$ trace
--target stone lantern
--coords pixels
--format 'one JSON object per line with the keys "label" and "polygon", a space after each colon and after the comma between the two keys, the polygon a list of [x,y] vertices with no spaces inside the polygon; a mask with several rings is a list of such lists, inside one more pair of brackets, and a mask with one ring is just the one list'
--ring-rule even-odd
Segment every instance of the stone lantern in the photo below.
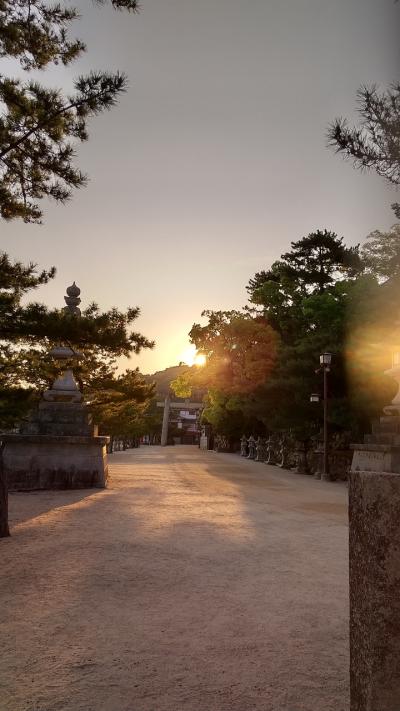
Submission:
{"label": "stone lantern", "polygon": [[[43,394],[37,409],[23,425],[19,434],[3,436],[5,444],[3,459],[10,489],[41,489],[105,487],[107,478],[107,460],[106,447],[109,437],[98,436],[97,427],[93,424],[82,394],[76,381],[70,364],[81,359],[82,355],[68,346],[57,346],[50,351],[49,356],[60,363],[66,365],[66,369]],[[67,289],[65,312],[73,318],[79,317],[80,290],[75,283]]]}

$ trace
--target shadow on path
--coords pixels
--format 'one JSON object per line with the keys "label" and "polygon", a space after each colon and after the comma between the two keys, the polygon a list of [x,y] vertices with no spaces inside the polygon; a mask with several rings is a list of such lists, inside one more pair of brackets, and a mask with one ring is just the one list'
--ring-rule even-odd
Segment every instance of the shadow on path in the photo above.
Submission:
{"label": "shadow on path", "polygon": [[[111,459],[111,489],[99,492],[44,492],[26,495],[36,509],[36,517],[22,518],[5,547],[0,585],[0,613],[5,641],[0,672],[6,711],[259,711],[344,711],[348,707],[347,672],[348,663],[347,534],[344,515],[328,517],[321,511],[305,509],[316,501],[345,506],[345,490],[306,480],[292,473],[263,471],[263,466],[186,447],[141,449],[115,454]],[[50,509],[61,494],[63,505]]]}

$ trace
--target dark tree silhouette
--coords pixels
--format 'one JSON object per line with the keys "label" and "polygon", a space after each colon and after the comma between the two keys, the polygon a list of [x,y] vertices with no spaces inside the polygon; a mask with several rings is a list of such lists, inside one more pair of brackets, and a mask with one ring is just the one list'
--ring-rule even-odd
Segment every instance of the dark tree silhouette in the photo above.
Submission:
{"label": "dark tree silhouette", "polygon": [[[43,214],[37,202],[46,196],[64,204],[71,196],[72,190],[86,184],[86,177],[73,163],[76,142],[88,140],[87,119],[113,106],[128,83],[123,73],[92,72],[88,75],[78,77],[74,83],[75,93],[65,96],[61,90],[47,88],[36,81],[26,81],[0,75],[0,215],[6,220],[21,218],[26,222],[40,222]],[[32,69],[44,70],[49,64],[69,64],[85,51],[86,47],[80,40],[70,39],[68,33],[69,25],[79,17],[75,8],[63,9],[60,4],[50,6],[43,0],[0,0],[0,56],[15,58],[26,72]],[[138,8],[136,0],[111,0],[113,8],[135,12]]]}
{"label": "dark tree silhouette", "polygon": [[[396,186],[400,184],[400,83],[396,82],[389,90],[381,92],[375,87],[362,87],[358,92],[359,115],[361,119],[359,127],[349,127],[348,122],[343,118],[336,119],[330,127],[328,133],[329,145],[345,157],[353,161],[355,168],[367,170],[375,170],[377,174],[384,178],[390,183]],[[400,206],[397,202],[391,206],[400,220]]]}
{"label": "dark tree silhouette", "polygon": [[[129,371],[123,376],[115,376],[115,357],[141,352],[141,348],[152,348],[154,344],[139,333],[131,330],[132,325],[139,315],[139,309],[135,307],[122,312],[115,308],[103,313],[96,304],[92,304],[82,311],[81,317],[75,318],[62,309],[52,310],[36,302],[24,303],[23,299],[34,289],[45,284],[55,276],[55,269],[39,270],[35,264],[24,265],[10,260],[7,254],[0,252],[0,431],[15,426],[33,405],[41,389],[48,387],[58,373],[58,366],[44,356],[55,345],[65,343],[84,354],[84,360],[76,366],[75,373],[79,381],[83,382],[98,410],[101,406],[105,417],[110,409],[116,411],[118,406],[133,419],[135,412],[135,404],[145,405],[152,393],[152,386],[143,381],[137,371]],[[0,462],[0,537],[8,535],[7,516],[7,488]]]}

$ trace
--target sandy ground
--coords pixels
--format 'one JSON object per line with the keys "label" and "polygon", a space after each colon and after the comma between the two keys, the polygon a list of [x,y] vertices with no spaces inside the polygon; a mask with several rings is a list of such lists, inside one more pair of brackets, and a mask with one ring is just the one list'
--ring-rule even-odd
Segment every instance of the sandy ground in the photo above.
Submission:
{"label": "sandy ground", "polygon": [[347,490],[344,484],[327,483],[229,455],[198,451],[196,447],[144,448],[113,455],[109,489],[102,491],[16,493],[10,496],[12,538],[0,540],[0,711],[346,711],[348,707],[348,647]]}

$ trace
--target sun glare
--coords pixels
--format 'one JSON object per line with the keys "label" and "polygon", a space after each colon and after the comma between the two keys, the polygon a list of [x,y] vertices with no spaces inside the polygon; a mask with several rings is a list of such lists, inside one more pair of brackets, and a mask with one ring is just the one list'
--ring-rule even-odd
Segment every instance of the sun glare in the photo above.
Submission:
{"label": "sun glare", "polygon": [[204,366],[206,362],[206,356],[203,354],[196,354],[194,361],[194,364],[200,366]]}
{"label": "sun glare", "polygon": [[197,365],[198,366],[204,366],[206,362],[206,356],[197,352],[194,345],[189,345],[181,355],[180,360],[182,362],[189,366]]}

